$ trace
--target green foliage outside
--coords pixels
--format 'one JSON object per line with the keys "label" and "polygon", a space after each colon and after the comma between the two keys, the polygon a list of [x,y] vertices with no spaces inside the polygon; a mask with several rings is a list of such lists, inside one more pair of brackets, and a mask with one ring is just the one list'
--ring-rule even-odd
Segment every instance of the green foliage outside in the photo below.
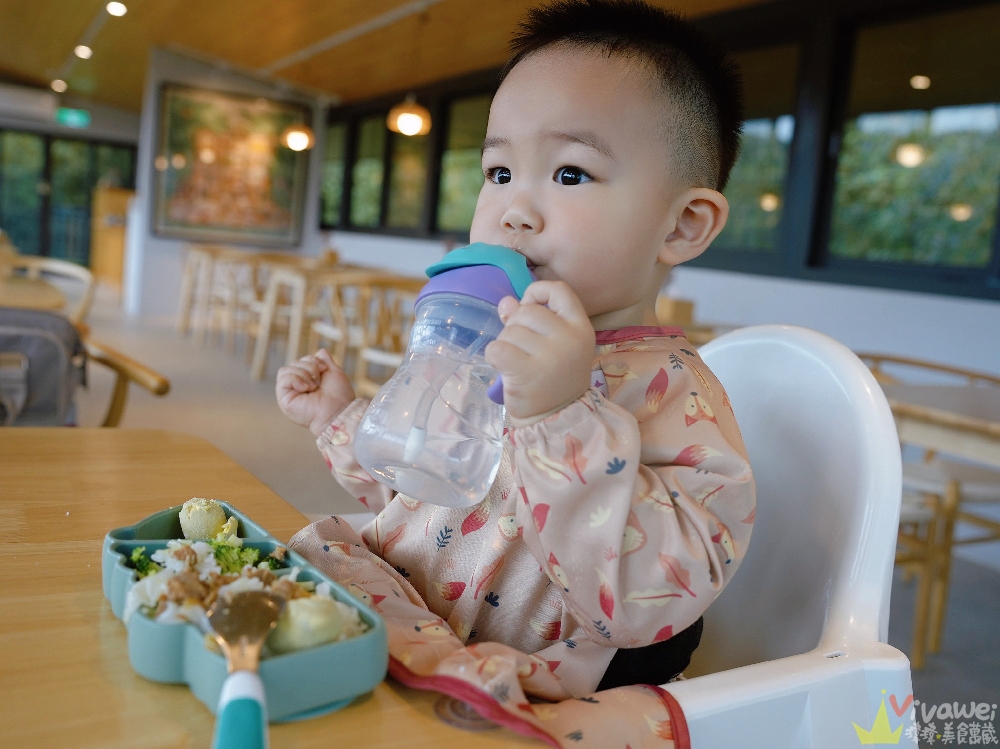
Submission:
{"label": "green foliage outside", "polygon": [[42,137],[28,133],[6,131],[0,133],[0,228],[8,234],[12,243],[24,254],[37,255],[40,251],[40,219],[42,199],[37,190],[38,184],[42,181],[45,156],[44,141]]}
{"label": "green foliage outside", "polygon": [[383,163],[381,159],[364,158],[356,160],[352,174],[351,213],[350,218],[352,226],[363,227],[375,227],[379,225],[382,184],[383,176]]}
{"label": "green foliage outside", "polygon": [[[876,261],[984,268],[989,262],[997,209],[1000,178],[1000,132],[966,131],[932,135],[929,124],[906,135],[889,132],[863,132],[854,120],[846,127],[839,160],[830,246],[832,256]],[[905,143],[921,145],[927,157],[920,165],[909,169],[896,161],[896,148]],[[964,221],[956,221],[949,211],[957,204],[972,206],[972,216]]]}
{"label": "green foliage outside", "polygon": [[469,231],[480,191],[484,181],[480,150],[476,148],[448,150],[443,155],[437,223],[439,229],[449,231]]}
{"label": "green foliage outside", "polygon": [[346,133],[346,124],[340,122],[328,128],[325,154],[321,177],[321,203],[322,223],[326,226],[337,226],[340,222],[340,212],[343,189],[343,184],[345,161]]}
{"label": "green foliage outside", "polygon": [[396,228],[415,228],[419,227],[423,211],[426,189],[429,136],[408,136],[400,134],[393,134],[392,159],[386,225]]}
{"label": "green foliage outside", "polygon": [[384,158],[387,129],[382,115],[365,118],[360,124],[359,130],[357,158],[353,166],[350,217],[350,223],[357,227],[378,227],[380,220],[382,186],[384,175]]}
{"label": "green foliage outside", "polygon": [[323,165],[321,185],[322,209],[322,223],[327,226],[337,226],[340,221],[340,206],[342,194],[344,170],[344,161],[326,161]]}
{"label": "green foliage outside", "polygon": [[[788,163],[788,144],[777,137],[772,129],[769,135],[759,135],[749,132],[744,134],[740,157],[733,169],[724,193],[730,203],[730,215],[726,226],[712,246],[732,250],[763,251],[771,252],[777,249],[777,229],[782,214],[783,189]],[[777,196],[777,207],[769,211],[763,209],[760,199],[766,194]]]}

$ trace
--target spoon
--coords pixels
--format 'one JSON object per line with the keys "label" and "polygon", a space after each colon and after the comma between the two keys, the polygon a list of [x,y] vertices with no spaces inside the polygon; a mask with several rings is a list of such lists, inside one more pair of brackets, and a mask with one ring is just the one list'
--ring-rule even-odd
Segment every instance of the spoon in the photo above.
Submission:
{"label": "spoon", "polygon": [[263,684],[258,674],[260,651],[266,637],[275,626],[285,602],[283,598],[267,591],[254,590],[241,592],[218,598],[206,614],[214,637],[225,654],[229,675],[223,685],[216,713],[216,723],[212,749],[266,749],[268,745],[266,704]]}

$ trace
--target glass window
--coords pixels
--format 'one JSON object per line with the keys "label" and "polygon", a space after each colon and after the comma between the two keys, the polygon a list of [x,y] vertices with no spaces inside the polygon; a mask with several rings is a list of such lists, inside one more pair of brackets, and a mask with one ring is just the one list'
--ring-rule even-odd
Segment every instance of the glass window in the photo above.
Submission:
{"label": "glass window", "polygon": [[429,138],[427,135],[419,136],[408,136],[393,132],[389,186],[387,226],[395,228],[420,228],[426,194]]}
{"label": "glass window", "polygon": [[335,226],[339,224],[341,219],[340,214],[342,198],[344,177],[347,123],[337,123],[328,128],[324,159],[322,171],[321,196],[322,226]]}
{"label": "glass window", "polygon": [[361,120],[358,129],[357,155],[352,170],[352,184],[350,214],[350,223],[357,227],[376,227],[380,225],[382,187],[384,167],[384,155],[387,131],[384,114],[379,114]]}
{"label": "glass window", "polygon": [[50,144],[51,162],[51,190],[49,223],[50,243],[48,254],[52,257],[75,261],[86,265],[89,259],[90,210],[91,191],[93,184],[91,176],[91,163],[92,149],[86,141],[55,139]]}
{"label": "glass window", "polygon": [[996,29],[1000,28],[1000,5],[995,4],[862,29],[857,35],[848,106],[838,162],[829,249],[831,256],[897,263],[980,268],[987,266],[991,257],[1000,182],[1000,57],[996,50]]}
{"label": "glass window", "polygon": [[96,182],[96,187],[112,187],[133,189],[134,185],[133,148],[129,147],[101,144],[96,146],[97,161]]}
{"label": "glass window", "polygon": [[481,163],[481,148],[486,134],[490,104],[492,99],[490,94],[454,100],[449,109],[447,144],[442,157],[439,200],[437,210],[437,229],[448,231],[469,231],[480,190],[484,180]]}
{"label": "glass window", "polygon": [[45,152],[45,139],[37,134],[3,130],[0,134],[0,227],[9,237],[14,246],[23,254],[38,255],[41,251],[41,219],[43,207]]}
{"label": "glass window", "polygon": [[794,115],[799,49],[797,45],[784,45],[735,55],[744,76],[747,117],[742,137],[741,152],[724,192],[730,204],[729,220],[713,246],[727,249],[772,252],[777,249],[777,233],[781,217],[790,145],[794,131]]}

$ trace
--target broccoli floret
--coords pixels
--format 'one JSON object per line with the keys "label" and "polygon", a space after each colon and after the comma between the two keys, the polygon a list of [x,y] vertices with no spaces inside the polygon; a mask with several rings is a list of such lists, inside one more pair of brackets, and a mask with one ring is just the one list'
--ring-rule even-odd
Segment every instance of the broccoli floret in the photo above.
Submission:
{"label": "broccoli floret", "polygon": [[232,546],[225,542],[213,541],[209,543],[213,549],[214,555],[223,574],[238,574],[247,564],[255,566],[259,557],[259,550],[254,548]]}
{"label": "broccoli floret", "polygon": [[144,554],[146,547],[142,546],[134,549],[130,557],[130,561],[137,572],[139,577],[142,578],[160,571],[162,568]]}

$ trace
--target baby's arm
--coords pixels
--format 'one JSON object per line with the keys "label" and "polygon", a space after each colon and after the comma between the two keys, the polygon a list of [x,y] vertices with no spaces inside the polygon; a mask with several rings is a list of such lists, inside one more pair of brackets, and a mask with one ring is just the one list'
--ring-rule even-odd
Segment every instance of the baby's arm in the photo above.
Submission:
{"label": "baby's arm", "polygon": [[353,435],[368,405],[368,400],[356,399],[350,381],[325,350],[321,349],[314,355],[306,356],[280,369],[276,381],[276,394],[279,406],[284,414],[297,424],[308,427],[317,437],[317,445],[337,481],[349,492],[377,514],[392,499],[392,491],[369,476],[355,460],[353,450]]}
{"label": "baby's arm", "polygon": [[695,622],[729,581],[746,552],[752,526],[755,502],[753,480],[739,433],[721,385],[693,352],[677,349],[678,362],[667,361],[667,352],[625,354],[627,365],[613,403],[594,390],[541,422],[512,429],[514,475],[524,501],[519,507],[526,543],[560,590],[570,612],[587,628],[593,640],[615,647],[638,647],[666,639]]}

